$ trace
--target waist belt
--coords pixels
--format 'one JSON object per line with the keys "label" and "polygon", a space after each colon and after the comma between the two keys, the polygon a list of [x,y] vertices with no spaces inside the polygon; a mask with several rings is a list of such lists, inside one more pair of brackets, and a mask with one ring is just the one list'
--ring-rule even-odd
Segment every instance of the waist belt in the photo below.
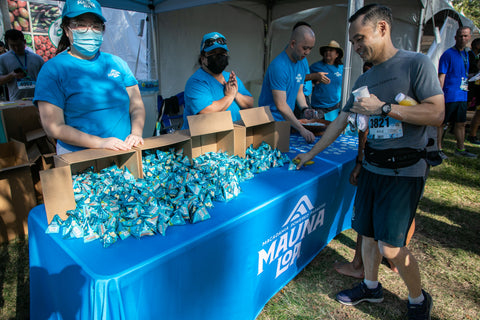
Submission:
{"label": "waist belt", "polygon": [[395,169],[407,167],[416,164],[419,160],[427,158],[427,153],[425,149],[402,148],[392,149],[377,150],[370,147],[368,143],[366,143],[364,155],[367,162],[377,167],[384,168]]}

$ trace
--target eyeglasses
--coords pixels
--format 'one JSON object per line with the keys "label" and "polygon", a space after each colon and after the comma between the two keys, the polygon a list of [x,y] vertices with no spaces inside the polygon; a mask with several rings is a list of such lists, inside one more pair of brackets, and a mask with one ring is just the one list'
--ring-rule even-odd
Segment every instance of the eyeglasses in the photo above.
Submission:
{"label": "eyeglasses", "polygon": [[81,33],[85,33],[90,29],[95,33],[99,34],[103,32],[104,30],[104,24],[100,23],[91,23],[79,22],[73,21],[75,22],[71,22],[70,26],[78,32]]}
{"label": "eyeglasses", "polygon": [[221,37],[217,38],[212,38],[205,40],[203,45],[202,50],[211,46],[217,43],[221,45],[226,45],[227,43],[226,39]]}

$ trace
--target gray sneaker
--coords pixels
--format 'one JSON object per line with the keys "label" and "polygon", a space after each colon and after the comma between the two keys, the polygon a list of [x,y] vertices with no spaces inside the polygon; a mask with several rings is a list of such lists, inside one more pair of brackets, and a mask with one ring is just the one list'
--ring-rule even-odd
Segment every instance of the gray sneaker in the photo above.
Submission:
{"label": "gray sneaker", "polygon": [[442,160],[444,160],[448,159],[448,156],[442,151],[444,150],[440,150],[439,149],[438,154]]}
{"label": "gray sneaker", "polygon": [[480,140],[478,140],[476,136],[468,136],[466,140],[473,144],[480,145]]}
{"label": "gray sneaker", "polygon": [[462,150],[455,149],[454,155],[455,154],[457,156],[461,156],[467,158],[477,158],[477,155],[469,152],[466,149]]}

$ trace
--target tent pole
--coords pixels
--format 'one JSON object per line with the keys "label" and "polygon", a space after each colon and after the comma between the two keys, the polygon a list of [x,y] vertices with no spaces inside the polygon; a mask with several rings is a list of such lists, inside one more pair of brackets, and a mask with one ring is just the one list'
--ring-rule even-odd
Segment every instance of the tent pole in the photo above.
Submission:
{"label": "tent pole", "polygon": [[419,23],[418,36],[417,41],[417,45],[416,52],[420,52],[421,48],[421,44],[422,40],[424,23],[425,15],[425,8],[422,8],[421,11]]}
{"label": "tent pole", "polygon": [[9,12],[8,5],[7,1],[0,1],[0,16],[2,17],[2,21],[0,23],[0,34],[2,34],[3,35],[5,31],[11,29],[12,25],[9,18]]}
{"label": "tent pole", "polygon": [[159,82],[159,88],[160,86],[160,80],[157,75],[158,74],[157,69],[157,40],[155,28],[156,21],[155,16],[154,8],[152,8],[150,12],[150,21],[151,39],[151,43],[153,47],[153,59],[151,59],[154,67],[150,67],[149,70],[150,79],[158,80]]}
{"label": "tent pole", "polygon": [[[263,73],[264,77],[266,72],[266,71],[269,65],[270,60],[270,56],[271,40],[269,37],[272,20],[272,9],[274,4],[274,0],[269,0],[271,1],[267,1],[267,8],[266,19],[264,29],[264,52]],[[269,41],[269,43],[266,42]]]}
{"label": "tent pole", "polygon": [[359,9],[364,5],[364,0],[348,0],[347,17],[346,29],[345,50],[345,58],[344,73],[342,87],[342,99],[341,103],[342,107],[345,105],[348,99],[349,95],[351,79],[352,63],[352,46],[350,42],[348,33],[349,27],[348,19]]}

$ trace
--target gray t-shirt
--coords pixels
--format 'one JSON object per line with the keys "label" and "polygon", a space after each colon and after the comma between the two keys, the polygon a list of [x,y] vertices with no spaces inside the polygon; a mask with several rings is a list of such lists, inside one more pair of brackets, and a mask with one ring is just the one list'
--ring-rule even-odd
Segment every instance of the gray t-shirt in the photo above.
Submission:
{"label": "gray t-shirt", "polygon": [[11,101],[18,100],[22,98],[33,98],[35,89],[34,86],[39,72],[44,62],[42,57],[25,49],[25,55],[20,56],[16,56],[12,50],[9,51],[0,56],[0,75],[6,75],[18,68],[27,69],[27,76],[23,79],[15,79],[7,83],[9,95]]}
{"label": "gray t-shirt", "polygon": [[[399,50],[392,58],[372,68],[360,76],[354,85],[353,90],[366,85],[371,93],[375,94],[380,100],[388,103],[397,104],[395,97],[398,93],[402,93],[413,98],[418,102],[436,95],[443,94],[438,78],[436,70],[431,60],[423,54],[403,50]],[[367,141],[371,147],[378,150],[408,147],[418,149],[424,149],[428,143],[427,126],[422,126],[401,122],[389,117],[384,119],[380,116],[371,116],[369,120],[369,135]],[[365,163],[364,167],[370,171],[379,174],[418,177],[426,176],[426,163],[423,159],[414,165],[396,170],[381,168]],[[349,99],[342,110],[348,112],[353,104],[353,94]],[[389,130],[385,129],[388,120]]]}

